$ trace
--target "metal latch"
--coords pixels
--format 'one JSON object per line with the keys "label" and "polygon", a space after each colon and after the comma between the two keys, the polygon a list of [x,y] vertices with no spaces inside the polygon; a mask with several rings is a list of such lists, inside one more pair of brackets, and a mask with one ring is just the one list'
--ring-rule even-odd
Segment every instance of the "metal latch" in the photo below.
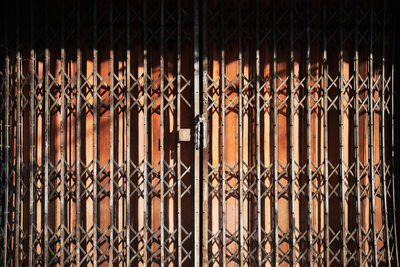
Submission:
{"label": "metal latch", "polygon": [[206,119],[202,116],[197,116],[196,118],[196,122],[194,132],[194,139],[196,151],[197,150],[206,148],[206,136],[207,126]]}

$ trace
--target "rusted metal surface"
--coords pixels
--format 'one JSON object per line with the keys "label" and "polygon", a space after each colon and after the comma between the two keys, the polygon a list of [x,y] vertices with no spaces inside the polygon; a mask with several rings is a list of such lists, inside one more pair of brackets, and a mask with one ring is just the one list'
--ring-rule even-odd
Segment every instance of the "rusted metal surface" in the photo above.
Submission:
{"label": "rusted metal surface", "polygon": [[125,0],[97,1],[45,1],[39,5],[28,1],[18,2],[19,9],[8,3],[2,31],[0,110],[1,152],[1,266],[339,266],[398,266],[396,200],[394,115],[395,107],[395,37],[393,5],[391,1],[306,0],[194,1],[170,0],[133,1]]}

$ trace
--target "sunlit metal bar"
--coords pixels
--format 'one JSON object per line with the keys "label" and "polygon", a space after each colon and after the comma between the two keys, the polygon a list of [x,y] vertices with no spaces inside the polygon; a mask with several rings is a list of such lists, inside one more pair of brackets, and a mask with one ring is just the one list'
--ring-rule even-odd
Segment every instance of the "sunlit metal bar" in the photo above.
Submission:
{"label": "sunlit metal bar", "polygon": [[77,17],[76,15],[77,23],[77,54],[76,63],[77,67],[76,78],[77,97],[76,101],[76,175],[77,179],[76,194],[76,262],[78,267],[81,266],[81,228],[82,230],[81,221],[81,208],[82,210],[81,201],[82,173],[81,164],[82,166],[81,158],[82,136],[81,128],[82,110],[82,86],[81,84],[82,66],[81,37],[80,38],[81,30],[81,23],[80,14],[81,16],[80,0],[77,0]]}
{"label": "sunlit metal bar", "polygon": [[313,245],[312,208],[312,186],[313,180],[312,170],[311,147],[311,102],[311,70],[310,55],[311,51],[310,36],[310,3],[311,2],[307,1],[306,18],[307,16],[306,23],[306,60],[305,60],[307,76],[306,79],[306,108],[307,112],[306,119],[306,144],[307,150],[306,154],[307,160],[307,199],[307,219],[308,225],[307,236],[308,246],[307,259],[309,266],[312,266],[313,250]]}
{"label": "sunlit metal bar", "polygon": [[143,236],[143,263],[145,267],[147,266],[148,262],[148,256],[149,244],[148,234],[149,230],[149,225],[148,196],[149,181],[148,168],[149,163],[148,158],[148,132],[149,128],[148,121],[148,111],[149,109],[148,104],[149,90],[148,79],[149,77],[148,70],[147,34],[146,26],[147,20],[147,11],[146,0],[143,3],[143,67],[143,95],[144,99],[143,108],[143,126],[145,130],[144,132],[143,149],[144,156],[143,163],[143,178],[144,182],[143,197],[143,225],[144,229]]}
{"label": "sunlit metal bar", "polygon": [[290,66],[289,87],[289,108],[290,112],[289,117],[289,145],[290,171],[289,176],[291,185],[290,186],[290,217],[289,221],[290,225],[290,240],[291,260],[291,264],[295,265],[296,261],[296,252],[295,248],[296,244],[296,240],[295,209],[296,209],[295,204],[296,200],[295,187],[296,180],[295,171],[294,144],[294,99],[295,95],[294,78],[294,13],[294,5],[293,0],[290,0],[290,7],[289,5],[290,13],[290,24],[289,28],[290,33],[289,40],[290,57],[289,62]]}
{"label": "sunlit metal bar", "polygon": [[49,166],[50,148],[50,89],[49,85],[50,65],[49,34],[49,0],[46,0],[46,10],[45,21],[46,19],[45,28],[45,65],[44,69],[45,85],[45,110],[44,114],[45,120],[44,130],[45,156],[45,169],[44,198],[44,249],[44,266],[47,267],[49,263],[49,174],[50,170]]}
{"label": "sunlit metal bar", "polygon": [[322,29],[323,41],[323,56],[322,60],[323,68],[322,72],[323,78],[323,143],[324,171],[324,251],[325,249],[324,265],[328,267],[330,266],[330,248],[329,246],[330,242],[329,209],[329,170],[328,147],[328,83],[328,76],[327,49],[327,0],[323,0],[323,25]]}
{"label": "sunlit metal bar", "polygon": [[277,80],[278,73],[277,72],[277,28],[276,24],[277,18],[277,10],[278,1],[274,0],[272,4],[273,6],[273,180],[274,178],[273,185],[273,207],[273,217],[274,237],[273,258],[275,266],[277,266],[279,261],[279,243],[278,226],[279,228],[278,219],[278,201],[279,197],[278,186],[279,179],[278,172],[278,123],[278,106],[277,101],[278,97]]}
{"label": "sunlit metal bar", "polygon": [[160,153],[160,203],[160,240],[161,252],[160,250],[161,257],[161,261],[160,265],[164,267],[165,261],[165,218],[164,213],[165,209],[164,190],[165,183],[164,170],[164,96],[165,91],[164,84],[165,77],[164,62],[164,21],[165,1],[163,0],[161,2],[161,29],[160,36],[161,34],[160,45],[160,108],[160,143],[159,147]]}
{"label": "sunlit metal bar", "polygon": [[362,244],[361,215],[361,208],[360,175],[360,163],[359,148],[360,144],[359,139],[359,101],[360,101],[359,96],[360,89],[359,84],[359,46],[358,41],[359,35],[359,31],[358,24],[359,26],[358,17],[359,15],[357,2],[355,2],[354,10],[355,14],[355,27],[354,50],[354,107],[355,111],[354,122],[354,151],[355,165],[356,187],[356,213],[357,235],[357,241],[358,251],[357,253],[358,263],[361,267],[362,263]]}
{"label": "sunlit metal bar", "polygon": [[373,34],[373,26],[374,14],[373,5],[374,1],[371,0],[369,4],[370,25],[369,40],[369,46],[368,69],[368,91],[369,95],[368,104],[368,109],[369,113],[368,118],[368,141],[369,151],[368,155],[369,165],[369,172],[370,194],[370,224],[372,227],[371,231],[373,264],[376,266],[377,264],[376,237],[375,214],[375,179],[374,156],[374,97],[373,90],[374,84],[373,61],[373,43],[374,39]]}
{"label": "sunlit metal bar", "polygon": [[[202,196],[201,198],[203,207],[202,208],[203,213],[201,218],[202,220],[202,258],[201,263],[204,267],[208,265],[208,243],[209,245],[208,238],[208,231],[209,223],[208,219],[209,215],[209,200],[208,198],[209,194],[208,190],[209,176],[208,166],[209,158],[209,148],[211,145],[211,140],[209,134],[211,126],[203,133],[205,135],[205,139],[203,139],[207,141],[207,146],[203,149],[202,166],[203,175],[202,178]],[[203,70],[202,77],[202,83],[203,109],[202,107],[203,116],[207,125],[209,125],[208,106],[208,69],[207,30],[208,26],[207,21],[207,1],[200,1],[202,2],[199,8],[202,8],[201,27],[202,25],[202,52],[203,56],[202,61],[202,66]]]}
{"label": "sunlit metal bar", "polygon": [[256,3],[256,161],[257,183],[257,263],[260,267],[262,264],[262,229],[261,219],[262,211],[261,200],[262,202],[261,193],[261,144],[261,132],[260,128],[261,120],[260,96],[260,32],[260,16],[259,12],[260,6],[259,0],[257,0]]}
{"label": "sunlit metal bar", "polygon": [[127,91],[126,94],[126,153],[126,209],[127,213],[126,220],[126,267],[131,265],[131,201],[131,112],[132,114],[131,105],[131,97],[132,93],[131,82],[131,48],[130,9],[130,5],[131,1],[127,0],[126,3],[126,42],[126,68],[125,79]]}
{"label": "sunlit metal bar", "polygon": [[181,37],[182,33],[181,16],[181,0],[178,0],[178,20],[177,24],[178,28],[177,31],[177,90],[176,88],[177,96],[177,108],[176,119],[177,141],[177,196],[178,194],[177,201],[177,250],[177,262],[178,266],[182,266],[182,200],[181,202],[182,194],[182,179],[183,179],[181,166],[182,162],[181,155],[182,150],[181,147],[181,140],[179,140],[179,134],[181,130],[181,118],[182,114],[181,109],[181,59],[182,56],[181,51]]}
{"label": "sunlit metal bar", "polygon": [[343,103],[343,82],[343,42],[343,1],[341,0],[339,2],[339,68],[338,73],[339,77],[338,81],[339,99],[338,103],[339,117],[339,170],[341,189],[340,188],[341,195],[340,206],[341,212],[340,210],[341,238],[341,261],[346,264],[347,247],[346,238],[346,232],[345,209],[346,202],[345,195],[345,183],[344,156],[344,140]]}
{"label": "sunlit metal bar", "polygon": [[92,177],[93,181],[93,194],[92,192],[93,200],[93,257],[92,259],[94,267],[97,267],[98,261],[98,220],[97,222],[98,214],[98,113],[99,109],[98,102],[98,60],[97,37],[97,12],[96,1],[93,1],[93,61],[93,121],[93,173]]}
{"label": "sunlit metal bar", "polygon": [[29,248],[29,256],[28,263],[31,267],[33,263],[33,239],[34,234],[33,230],[34,224],[34,206],[36,202],[34,200],[34,194],[33,185],[35,177],[36,159],[35,149],[36,135],[36,130],[35,95],[35,83],[34,85],[35,77],[35,56],[34,33],[34,17],[33,6],[31,3],[30,8],[30,20],[31,22],[30,33],[31,50],[30,48],[29,76],[30,98],[30,162],[29,164],[30,168],[29,197]]}
{"label": "sunlit metal bar", "polygon": [[[193,205],[194,207],[194,219],[193,235],[194,251],[193,255],[194,257],[194,267],[202,266],[200,264],[200,198],[200,151],[195,149],[194,154],[194,201]],[[194,71],[193,75],[194,89],[194,116],[195,118],[200,115],[200,95],[201,97],[200,90],[200,39],[200,28],[199,21],[200,17],[199,10],[201,1],[195,0],[194,3],[194,43],[193,47],[194,49],[193,53],[194,55]]]}
{"label": "sunlit metal bar", "polygon": [[238,92],[239,96],[238,119],[238,128],[239,142],[238,146],[239,174],[239,244],[239,266],[243,266],[244,262],[243,261],[244,256],[243,253],[244,240],[243,217],[243,182],[244,184],[243,177],[243,70],[242,47],[242,15],[241,4],[239,4],[238,21],[239,19],[238,38],[238,52],[239,50],[238,59],[238,64],[239,88]]}
{"label": "sunlit metal bar", "polygon": [[114,104],[115,95],[114,86],[114,54],[113,31],[113,1],[111,0],[109,10],[109,28],[110,26],[109,35],[110,48],[109,55],[109,76],[110,82],[109,86],[110,90],[110,104],[109,108],[110,112],[109,118],[110,136],[110,200],[110,235],[110,242],[111,246],[109,264],[110,267],[114,265],[114,246],[115,242],[114,229],[114,200],[115,196],[114,183],[115,185],[114,176],[115,178],[114,170],[114,166],[115,162],[114,157],[114,143],[115,139],[114,132],[114,115],[115,111]]}
{"label": "sunlit metal bar", "polygon": [[221,147],[222,173],[222,266],[225,267],[226,265],[226,248],[227,250],[226,241],[226,139],[225,141],[226,133],[226,97],[226,91],[225,84],[226,80],[225,69],[225,23],[224,17],[225,13],[225,3],[222,4],[221,21],[221,57],[221,75],[220,73],[221,81],[221,117],[221,128],[220,132],[221,136],[220,138],[221,142]]}
{"label": "sunlit metal bar", "polygon": [[60,74],[61,88],[61,114],[60,130],[61,134],[60,153],[61,174],[61,179],[60,214],[60,252],[61,250],[60,261],[61,265],[64,265],[65,259],[65,231],[66,227],[65,222],[65,185],[66,171],[65,169],[66,161],[66,105],[65,100],[66,96],[65,87],[65,75],[66,77],[65,68],[65,47],[64,43],[65,37],[65,20],[65,14],[64,1],[61,1],[62,12],[61,13],[61,34],[60,38],[61,44],[61,70]]}

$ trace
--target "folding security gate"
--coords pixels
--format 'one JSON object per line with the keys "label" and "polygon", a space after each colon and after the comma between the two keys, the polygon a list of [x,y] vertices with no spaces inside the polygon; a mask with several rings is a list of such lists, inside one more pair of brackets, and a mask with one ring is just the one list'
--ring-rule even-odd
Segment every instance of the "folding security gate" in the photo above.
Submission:
{"label": "folding security gate", "polygon": [[15,12],[7,22],[2,94],[5,101],[3,106],[2,135],[4,201],[2,247],[2,266],[108,265],[112,263],[116,265],[193,264],[196,250],[199,246],[199,177],[193,145],[190,136],[193,119],[199,110],[199,96],[192,93],[199,90],[199,67],[195,72],[193,52],[198,41],[198,26],[194,24],[194,4],[186,1],[48,1],[44,4],[29,0],[14,7],[6,8],[7,12]]}
{"label": "folding security gate", "polygon": [[157,266],[238,266],[304,265],[398,266],[395,208],[394,144],[394,8],[390,1],[272,0],[225,1],[205,0],[95,1],[59,1],[4,3],[5,19],[2,30],[1,115],[1,260],[2,266]]}
{"label": "folding security gate", "polygon": [[247,265],[258,266],[270,265],[355,266],[385,266],[398,265],[395,222],[392,212],[394,208],[393,143],[393,71],[394,42],[392,6],[386,1],[210,1],[203,1],[203,110],[208,126],[208,145],[203,154],[203,266]]}

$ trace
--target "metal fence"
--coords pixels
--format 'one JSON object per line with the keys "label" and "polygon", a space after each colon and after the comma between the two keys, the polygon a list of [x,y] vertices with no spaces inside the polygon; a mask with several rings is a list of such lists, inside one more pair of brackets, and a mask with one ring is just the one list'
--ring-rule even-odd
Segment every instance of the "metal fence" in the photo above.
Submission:
{"label": "metal fence", "polygon": [[19,1],[3,4],[4,20],[2,31],[0,128],[1,132],[1,265],[6,266],[112,266],[269,266],[273,265],[292,266],[398,266],[395,207],[394,146],[394,91],[395,13],[392,1],[299,0],[199,1],[166,0],[136,1],[124,0],[96,1]]}

